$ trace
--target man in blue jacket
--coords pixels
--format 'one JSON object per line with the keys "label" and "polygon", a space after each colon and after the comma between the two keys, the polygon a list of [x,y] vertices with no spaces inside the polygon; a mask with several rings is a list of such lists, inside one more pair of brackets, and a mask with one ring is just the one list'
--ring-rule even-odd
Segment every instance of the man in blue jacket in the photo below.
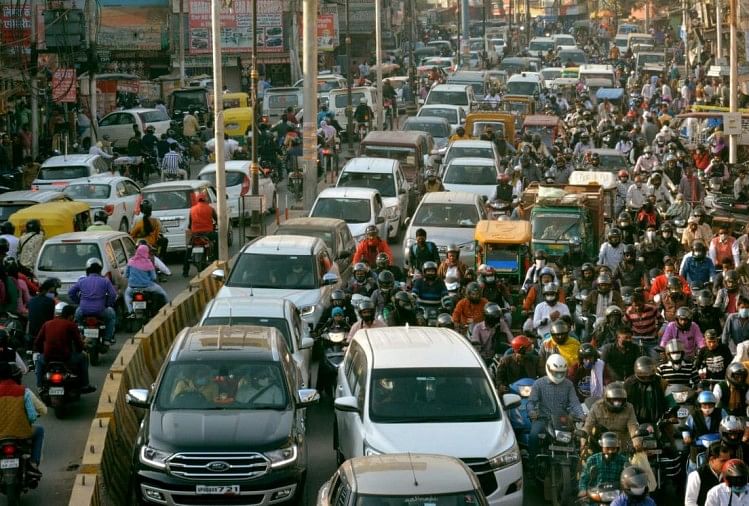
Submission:
{"label": "man in blue jacket", "polygon": [[79,305],[76,311],[76,321],[80,323],[85,316],[96,316],[102,318],[106,327],[106,334],[105,339],[110,345],[114,343],[114,334],[116,319],[116,314],[114,308],[117,298],[117,291],[109,279],[101,275],[102,269],[101,259],[91,257],[86,264],[86,276],[81,278],[69,289],[68,294],[72,302]]}

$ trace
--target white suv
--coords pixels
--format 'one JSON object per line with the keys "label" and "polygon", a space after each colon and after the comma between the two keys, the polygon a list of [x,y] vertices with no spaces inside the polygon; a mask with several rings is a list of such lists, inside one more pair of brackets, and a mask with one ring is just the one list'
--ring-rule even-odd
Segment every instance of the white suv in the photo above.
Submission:
{"label": "white suv", "polygon": [[523,501],[523,481],[520,451],[505,410],[519,406],[520,397],[508,393],[500,400],[493,386],[492,380],[480,356],[466,339],[450,329],[415,327],[361,329],[352,339],[338,373],[335,407],[334,443],[339,463],[357,456],[408,452],[442,454],[462,459],[479,477],[483,491],[491,505],[521,505]]}

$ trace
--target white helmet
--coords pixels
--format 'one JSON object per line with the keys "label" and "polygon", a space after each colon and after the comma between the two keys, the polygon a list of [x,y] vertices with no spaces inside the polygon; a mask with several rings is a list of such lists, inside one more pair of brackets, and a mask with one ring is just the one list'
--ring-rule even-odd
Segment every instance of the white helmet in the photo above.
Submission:
{"label": "white helmet", "polygon": [[565,359],[559,354],[553,354],[546,360],[546,369],[547,377],[555,384],[560,384],[566,378],[568,365]]}
{"label": "white helmet", "polygon": [[100,259],[95,257],[92,257],[87,260],[86,265],[86,270],[94,265],[96,265],[103,266],[101,261]]}
{"label": "white helmet", "polygon": [[54,313],[56,317],[61,315],[63,310],[68,304],[64,302],[59,302],[55,305],[54,309]]}

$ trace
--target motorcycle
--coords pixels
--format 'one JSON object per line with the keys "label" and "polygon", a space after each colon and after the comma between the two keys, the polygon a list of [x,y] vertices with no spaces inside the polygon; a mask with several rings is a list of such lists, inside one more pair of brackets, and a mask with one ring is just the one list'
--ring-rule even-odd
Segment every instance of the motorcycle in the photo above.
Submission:
{"label": "motorcycle", "polygon": [[609,505],[619,496],[621,492],[617,483],[605,483],[600,485],[588,488],[587,491],[587,497],[581,500],[580,503],[585,504],[594,504]]}
{"label": "motorcycle", "polygon": [[78,376],[69,370],[65,364],[61,362],[51,362],[45,366],[45,372],[40,390],[41,399],[54,410],[56,418],[60,419],[64,418],[69,404],[80,400],[80,386]]}
{"label": "motorcycle", "polygon": [[394,123],[393,104],[391,99],[384,99],[383,103],[384,115],[383,130],[394,130]]}
{"label": "motorcycle", "polygon": [[271,162],[271,160],[265,159],[260,159],[260,169],[264,177],[269,177],[274,184],[278,184],[280,181],[280,175],[278,170],[274,166]]}
{"label": "motorcycle", "polygon": [[437,327],[437,320],[439,313],[439,311],[442,305],[441,301],[429,301],[421,299],[417,299],[417,312],[421,312],[424,320],[429,327]]}
{"label": "motorcycle", "polygon": [[97,366],[99,363],[100,355],[108,352],[110,346],[104,340],[106,333],[106,326],[103,320],[97,316],[85,316],[79,325],[79,329],[84,339],[85,349],[89,357],[89,360],[92,366]]}
{"label": "motorcycle", "polygon": [[367,122],[358,122],[357,124],[357,128],[356,132],[357,136],[360,141],[364,139],[368,133],[369,131],[369,127]]}
{"label": "motorcycle", "polygon": [[531,421],[528,415],[527,405],[531,392],[533,384],[535,380],[531,378],[521,378],[509,385],[509,392],[521,396],[521,405],[517,408],[508,411],[508,416],[521,452],[522,459],[527,461],[528,453],[528,447],[531,425]]}
{"label": "motorcycle", "polygon": [[301,170],[293,170],[289,175],[289,179],[288,188],[289,192],[293,195],[295,200],[298,201],[302,200],[303,196],[303,191],[304,175]]}
{"label": "motorcycle", "polygon": [[0,490],[7,498],[7,505],[12,506],[20,505],[20,496],[29,490],[37,488],[40,479],[37,475],[29,473],[30,451],[30,441],[10,438],[0,440]]}
{"label": "motorcycle", "polygon": [[570,503],[572,499],[576,494],[575,477],[579,460],[579,431],[574,430],[567,417],[562,417],[547,424],[546,433],[539,433],[539,442],[541,449],[537,457],[537,463],[540,467],[537,476],[543,480],[544,486],[544,496],[547,501],[551,501],[553,506],[559,506]]}
{"label": "motorcycle", "polygon": [[7,333],[9,346],[17,352],[31,370],[34,368],[32,357],[32,351],[29,346],[30,342],[27,338],[25,330],[25,324],[20,321],[20,317],[12,313],[8,313],[7,318],[0,326],[0,328],[4,328]]}
{"label": "motorcycle", "polygon": [[496,220],[500,219],[503,216],[511,216],[512,210],[512,206],[511,202],[504,201],[498,200],[492,200],[486,204],[487,210],[487,214],[489,215],[489,219]]}
{"label": "motorcycle", "polygon": [[191,238],[190,242],[191,246],[191,263],[195,265],[200,273],[202,271],[208,266],[208,259],[212,257],[213,248],[212,241],[207,236],[200,234],[194,234]]}
{"label": "motorcycle", "polygon": [[[673,488],[681,478],[681,474],[685,467],[687,452],[679,452],[681,447],[671,441],[664,431],[670,431],[672,422],[677,415],[680,406],[673,406],[667,410],[655,424],[641,424],[636,436],[641,436],[643,449],[647,452],[648,459],[658,484],[657,489],[662,492],[665,487]],[[682,447],[685,444],[680,439]]]}
{"label": "motorcycle", "polygon": [[708,450],[711,445],[720,441],[721,437],[719,433],[710,433],[699,436],[695,441],[687,464],[687,474],[705,464],[708,460]]}
{"label": "motorcycle", "polygon": [[164,304],[161,296],[151,291],[139,289],[134,289],[132,295],[132,300],[133,312],[135,316],[134,321],[137,322],[136,328],[140,328],[155,315]]}

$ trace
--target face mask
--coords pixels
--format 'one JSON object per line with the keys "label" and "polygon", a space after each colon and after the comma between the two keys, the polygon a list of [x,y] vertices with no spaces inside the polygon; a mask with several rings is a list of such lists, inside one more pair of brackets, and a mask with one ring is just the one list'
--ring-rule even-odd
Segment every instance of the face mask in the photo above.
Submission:
{"label": "face mask", "polygon": [[494,283],[495,279],[495,277],[493,276],[487,276],[485,279],[486,282],[489,283]]}
{"label": "face mask", "polygon": [[635,183],[636,187],[639,189],[641,189],[642,185],[641,183]]}
{"label": "face mask", "polygon": [[714,411],[715,407],[712,405],[706,405],[708,406],[703,406],[700,408],[703,415],[706,417],[711,416]]}
{"label": "face mask", "polygon": [[655,231],[647,231],[646,233],[646,237],[650,240],[651,240],[655,239],[655,235],[656,235]]}
{"label": "face mask", "polygon": [[56,294],[53,292],[47,292],[45,295],[49,298],[54,300],[56,298]]}
{"label": "face mask", "polygon": [[673,353],[670,355],[672,363],[673,362],[680,362],[682,358],[682,354],[680,353]]}
{"label": "face mask", "polygon": [[743,493],[744,493],[746,486],[732,486],[731,489],[731,491],[733,494],[740,495]]}
{"label": "face mask", "polygon": [[541,268],[545,265],[545,260],[541,259],[537,259],[536,258],[535,263],[536,268],[540,269]]}
{"label": "face mask", "polygon": [[738,312],[739,312],[739,316],[742,318],[749,318],[749,308],[740,308]]}
{"label": "face mask", "polygon": [[554,305],[556,302],[556,296],[550,295],[548,295],[544,297],[545,301],[550,305]]}

